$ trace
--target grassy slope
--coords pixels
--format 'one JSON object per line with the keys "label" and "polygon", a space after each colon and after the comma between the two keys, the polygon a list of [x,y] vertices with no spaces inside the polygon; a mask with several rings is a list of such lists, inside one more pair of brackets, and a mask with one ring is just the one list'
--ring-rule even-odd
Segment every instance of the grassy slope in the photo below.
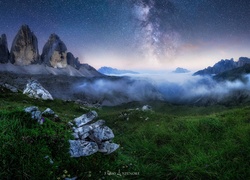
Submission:
{"label": "grassy slope", "polygon": [[[204,107],[176,106],[161,102],[151,102],[155,111],[147,112],[128,110],[131,108],[140,107],[141,103],[132,103],[114,107],[104,107],[100,109],[95,109],[99,115],[99,119],[105,119],[108,126],[114,131],[115,137],[114,141],[122,146],[116,152],[107,156],[97,153],[88,157],[70,158],[68,151],[68,140],[71,136],[71,129],[67,126],[67,122],[88,111],[73,103],[58,100],[52,101],[45,101],[30,99],[22,94],[12,94],[3,89],[0,94],[0,176],[9,179],[61,179],[65,176],[76,177],[83,179],[196,179],[250,179],[250,106],[233,107],[213,106]],[[41,111],[50,106],[60,117],[62,122],[54,122],[47,117],[44,125],[39,125],[30,119],[30,116],[22,112],[24,108],[35,104]],[[48,155],[54,163],[50,164],[49,159],[43,158]],[[125,175],[126,171],[135,175]]]}

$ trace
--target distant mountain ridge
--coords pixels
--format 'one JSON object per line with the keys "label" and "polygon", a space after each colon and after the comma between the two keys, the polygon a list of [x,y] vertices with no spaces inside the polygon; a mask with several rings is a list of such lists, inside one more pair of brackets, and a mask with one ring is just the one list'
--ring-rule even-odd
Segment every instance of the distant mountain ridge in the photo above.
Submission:
{"label": "distant mountain ridge", "polygon": [[200,70],[194,73],[193,75],[203,75],[201,76],[208,75],[215,75],[237,68],[244,66],[246,64],[250,64],[250,58],[246,57],[240,57],[238,61],[234,61],[233,59],[227,60],[229,59],[222,60],[218,62],[212,67],[210,67],[210,66],[202,70]]}
{"label": "distant mountain ridge", "polygon": [[218,81],[230,80],[231,81],[237,80],[237,79],[242,81],[245,82],[247,81],[246,77],[243,75],[250,74],[250,64],[246,64],[240,67],[229,70],[218,74],[214,76],[213,75],[213,79],[214,79]]}
{"label": "distant mountain ridge", "polygon": [[104,66],[104,67],[99,68],[98,71],[99,72],[103,74],[109,75],[112,74],[118,74],[116,75],[121,74],[138,74],[140,73],[128,70],[120,70],[115,68],[109,67]]}
{"label": "distant mountain ridge", "polygon": [[175,73],[186,73],[190,72],[190,71],[184,68],[178,67],[172,72]]}
{"label": "distant mountain ridge", "polygon": [[[37,37],[35,35],[30,29],[28,25],[22,25],[19,30],[14,39],[9,52],[7,38],[5,34],[0,35],[0,72],[9,71],[17,73],[34,74],[48,74],[60,74],[72,76],[104,76],[100,73],[95,69],[87,64],[81,64],[77,57],[76,59],[72,53],[67,51],[67,47],[57,34],[51,34],[48,40],[44,46],[41,55],[39,54]],[[34,68],[38,71],[34,72],[31,68]]]}

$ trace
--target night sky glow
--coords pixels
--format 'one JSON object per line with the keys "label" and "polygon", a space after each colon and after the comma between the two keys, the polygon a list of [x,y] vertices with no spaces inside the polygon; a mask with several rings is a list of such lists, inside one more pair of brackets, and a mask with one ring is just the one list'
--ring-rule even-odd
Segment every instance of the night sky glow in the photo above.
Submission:
{"label": "night sky glow", "polygon": [[178,66],[191,69],[200,69],[213,64],[221,59],[226,59],[235,58],[236,61],[240,56],[250,57],[250,0],[50,0],[0,0],[0,33],[6,33],[10,47],[15,35],[22,24],[28,24],[38,39],[40,54],[43,46],[51,33],[57,33],[66,45],[69,51],[73,53],[83,63],[88,63],[96,68],[103,66],[111,66],[117,68],[137,70],[140,69],[172,69]]}

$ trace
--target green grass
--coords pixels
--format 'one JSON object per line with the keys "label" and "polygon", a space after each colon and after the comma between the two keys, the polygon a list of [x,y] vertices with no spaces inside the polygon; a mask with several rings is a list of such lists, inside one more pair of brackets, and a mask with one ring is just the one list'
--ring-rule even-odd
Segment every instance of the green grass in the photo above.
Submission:
{"label": "green grass", "polygon": [[[69,154],[69,145],[68,141],[71,137],[71,130],[67,123],[91,109],[84,107],[71,102],[65,102],[60,100],[46,101],[31,99],[21,94],[13,94],[3,89],[0,96],[0,177],[4,179],[62,179],[66,176],[74,177],[76,176],[80,179],[250,179],[250,105],[244,105],[231,107],[219,106],[209,106],[205,107],[172,105],[164,102],[148,102],[153,107],[153,111],[144,112],[136,110],[129,110],[132,108],[141,107],[144,103],[131,103],[113,107],[103,107],[99,109],[92,109],[97,111],[100,119],[106,120],[106,124],[114,131],[115,137],[114,141],[122,146],[114,153],[106,156],[100,153],[87,157],[71,158]],[[44,124],[40,125],[30,118],[29,114],[24,113],[22,109],[32,105],[38,106],[41,111],[48,107],[54,110],[61,117],[61,122],[55,122],[47,117]],[[54,161],[51,165],[49,158]]]}

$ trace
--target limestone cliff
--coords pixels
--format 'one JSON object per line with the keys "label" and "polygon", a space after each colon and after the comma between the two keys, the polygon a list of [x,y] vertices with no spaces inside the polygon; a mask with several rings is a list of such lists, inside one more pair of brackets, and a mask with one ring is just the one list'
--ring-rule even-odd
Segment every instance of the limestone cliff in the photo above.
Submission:
{"label": "limestone cliff", "polygon": [[44,63],[48,66],[55,68],[65,68],[67,65],[67,49],[65,44],[60,39],[56,34],[51,34],[51,35],[49,38],[49,39],[45,45],[44,44],[43,51],[41,57],[42,63]]}
{"label": "limestone cliff", "polygon": [[5,34],[2,34],[0,38],[0,63],[7,63],[9,60],[9,52],[7,42],[7,38]]}
{"label": "limestone cliff", "polygon": [[25,65],[36,64],[39,62],[39,58],[38,45],[37,39],[33,32],[31,32],[30,27],[29,29],[28,25],[22,25],[20,29],[14,39],[12,45],[10,53],[10,62],[16,65]]}
{"label": "limestone cliff", "polygon": [[77,57],[76,59],[73,54],[70,52],[68,52],[67,55],[67,64],[73,67],[74,67],[74,68],[79,70],[81,64],[80,63]]}

